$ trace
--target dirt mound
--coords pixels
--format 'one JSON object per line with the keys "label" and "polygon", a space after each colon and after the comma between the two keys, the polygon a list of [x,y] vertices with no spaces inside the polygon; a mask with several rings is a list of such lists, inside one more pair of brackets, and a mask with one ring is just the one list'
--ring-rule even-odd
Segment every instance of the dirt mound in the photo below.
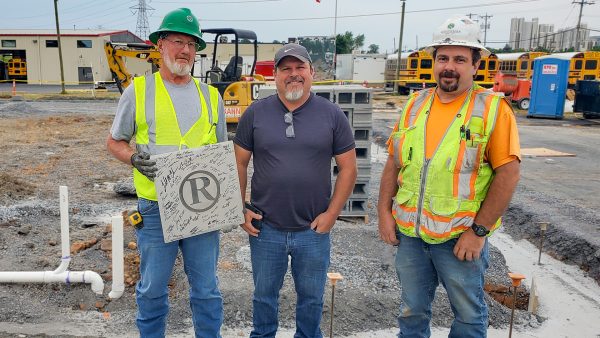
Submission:
{"label": "dirt mound", "polygon": [[6,173],[0,173],[0,204],[6,204],[12,201],[19,200],[23,199],[32,195],[35,193],[35,189],[33,185],[23,180],[13,176]]}

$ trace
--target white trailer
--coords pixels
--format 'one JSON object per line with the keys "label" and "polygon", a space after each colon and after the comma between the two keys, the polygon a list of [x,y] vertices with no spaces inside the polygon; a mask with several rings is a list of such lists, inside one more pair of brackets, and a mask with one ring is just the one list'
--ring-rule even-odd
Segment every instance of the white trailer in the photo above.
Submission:
{"label": "white trailer", "polygon": [[336,79],[351,81],[358,83],[367,83],[371,86],[383,86],[384,82],[384,74],[387,55],[381,54],[343,54],[341,55],[337,55],[336,70]]}

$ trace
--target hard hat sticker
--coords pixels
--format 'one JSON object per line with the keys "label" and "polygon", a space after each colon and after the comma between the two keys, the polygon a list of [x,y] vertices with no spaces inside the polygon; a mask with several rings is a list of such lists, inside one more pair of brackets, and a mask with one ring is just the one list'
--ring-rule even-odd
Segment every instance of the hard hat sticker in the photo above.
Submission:
{"label": "hard hat sticker", "polygon": [[193,22],[193,19],[191,15],[188,15],[186,18],[189,22]]}

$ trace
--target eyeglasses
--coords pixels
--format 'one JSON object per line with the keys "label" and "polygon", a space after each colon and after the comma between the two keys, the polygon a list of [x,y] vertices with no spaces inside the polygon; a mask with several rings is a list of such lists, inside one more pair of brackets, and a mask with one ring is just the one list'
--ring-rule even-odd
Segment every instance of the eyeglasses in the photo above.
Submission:
{"label": "eyeglasses", "polygon": [[162,39],[165,40],[166,40],[174,44],[177,48],[181,49],[185,46],[186,46],[193,50],[197,51],[200,49],[200,45],[197,43],[192,41],[188,42],[187,42],[180,40],[172,40],[165,38]]}
{"label": "eyeglasses", "polygon": [[293,123],[293,114],[292,112],[288,112],[284,114],[284,122],[287,124],[289,124],[286,129],[286,137],[289,138],[295,138],[294,128]]}

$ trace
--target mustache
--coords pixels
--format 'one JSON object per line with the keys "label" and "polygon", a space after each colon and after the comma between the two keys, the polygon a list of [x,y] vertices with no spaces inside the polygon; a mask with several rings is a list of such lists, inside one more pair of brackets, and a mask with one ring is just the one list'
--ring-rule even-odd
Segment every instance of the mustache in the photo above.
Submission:
{"label": "mustache", "polygon": [[302,82],[303,84],[304,80],[302,77],[298,76],[294,76],[290,78],[284,83],[289,84],[292,82]]}
{"label": "mustache", "polygon": [[456,79],[460,78],[460,75],[457,73],[453,71],[445,70],[440,73],[440,77],[451,78],[456,78]]}

